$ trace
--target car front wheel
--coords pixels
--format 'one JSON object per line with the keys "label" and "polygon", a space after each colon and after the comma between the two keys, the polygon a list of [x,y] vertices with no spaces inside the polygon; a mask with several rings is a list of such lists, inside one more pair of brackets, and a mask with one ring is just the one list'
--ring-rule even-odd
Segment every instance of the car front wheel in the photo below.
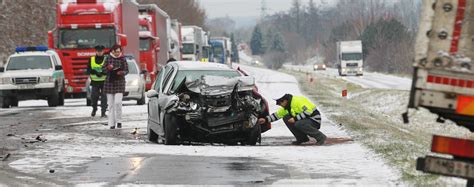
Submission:
{"label": "car front wheel", "polygon": [[261,125],[258,124],[257,123],[249,133],[246,143],[247,145],[251,145],[253,146],[260,142],[261,140]]}
{"label": "car front wheel", "polygon": [[176,145],[177,143],[177,121],[178,121],[176,117],[173,115],[169,114],[165,114],[164,123],[164,144],[167,145]]}
{"label": "car front wheel", "polygon": [[59,94],[58,92],[54,92],[53,94],[48,97],[48,106],[51,107],[55,107],[59,105]]}

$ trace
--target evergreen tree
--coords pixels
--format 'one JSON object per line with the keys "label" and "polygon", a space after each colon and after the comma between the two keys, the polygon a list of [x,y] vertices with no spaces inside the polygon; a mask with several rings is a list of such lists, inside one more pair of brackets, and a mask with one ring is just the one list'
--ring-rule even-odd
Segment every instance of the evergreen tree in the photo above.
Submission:
{"label": "evergreen tree", "polygon": [[259,26],[257,24],[257,27],[256,25],[252,34],[250,45],[252,51],[252,55],[261,55],[265,53],[264,42],[263,35],[261,30]]}

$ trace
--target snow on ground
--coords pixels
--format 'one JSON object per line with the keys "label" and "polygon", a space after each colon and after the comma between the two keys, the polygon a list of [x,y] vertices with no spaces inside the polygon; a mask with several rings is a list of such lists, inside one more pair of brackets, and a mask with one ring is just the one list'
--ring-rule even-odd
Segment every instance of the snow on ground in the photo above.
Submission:
{"label": "snow on ground", "polygon": [[338,74],[338,70],[333,68],[328,68],[324,70],[313,71],[312,65],[293,65],[285,64],[284,67],[288,69],[304,71],[305,72],[312,72],[316,74],[322,74],[336,78],[340,78],[349,82],[357,84],[365,88],[378,88],[382,89],[405,90],[410,90],[411,86],[411,79],[407,78],[390,75],[379,73],[368,72],[364,72],[364,75],[359,77],[355,76],[350,76],[340,77]]}
{"label": "snow on ground", "polygon": [[[43,133],[43,136],[49,141],[37,144],[37,148],[22,153],[25,157],[10,163],[11,167],[25,173],[36,174],[47,174],[48,169],[55,169],[58,173],[65,172],[73,172],[77,168],[98,158],[145,154],[159,154],[218,157],[253,157],[288,166],[300,174],[277,182],[276,184],[304,184],[333,185],[337,184],[354,185],[386,185],[400,184],[400,177],[398,173],[389,167],[371,151],[354,141],[338,144],[323,146],[286,146],[293,136],[282,121],[273,124],[272,129],[263,134],[263,145],[267,141],[275,139],[283,139],[284,142],[275,142],[275,145],[253,146],[212,146],[208,145],[190,146],[167,146],[159,144],[149,143],[142,139],[128,139],[96,136],[80,133]],[[246,66],[236,65],[256,77],[257,85],[263,96],[267,99],[271,111],[278,109],[273,99],[278,98],[287,93],[298,95],[302,94],[294,77],[280,72]],[[140,128],[139,133],[143,134],[146,130],[147,106],[135,106],[133,102],[126,102],[123,108],[124,118],[124,129],[115,132],[129,134],[133,128]],[[54,118],[68,118],[81,117],[90,115],[90,107],[85,107],[85,99],[68,99],[65,107],[58,107],[52,112],[56,113]],[[102,125],[107,120],[97,117],[87,121],[68,125],[78,129],[89,130],[107,130],[107,126]],[[331,138],[350,138],[346,132],[327,120],[323,120],[322,131]],[[44,101],[22,101],[18,110],[42,106],[46,106]],[[318,174],[318,178],[311,178],[310,173]],[[81,181],[87,183],[92,181]]]}

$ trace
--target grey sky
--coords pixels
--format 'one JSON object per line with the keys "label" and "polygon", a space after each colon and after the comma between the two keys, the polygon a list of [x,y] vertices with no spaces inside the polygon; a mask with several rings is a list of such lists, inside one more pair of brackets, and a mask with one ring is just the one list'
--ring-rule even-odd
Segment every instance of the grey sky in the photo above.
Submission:
{"label": "grey sky", "polygon": [[[251,17],[260,16],[261,0],[198,0],[206,11],[208,18],[212,18],[228,16],[232,18],[241,17]],[[293,0],[266,0],[267,7],[268,9],[267,13],[270,14],[277,12],[283,11],[287,11],[291,6]],[[307,4],[308,0],[301,0],[302,4]],[[321,0],[314,0],[315,3],[319,3]]]}

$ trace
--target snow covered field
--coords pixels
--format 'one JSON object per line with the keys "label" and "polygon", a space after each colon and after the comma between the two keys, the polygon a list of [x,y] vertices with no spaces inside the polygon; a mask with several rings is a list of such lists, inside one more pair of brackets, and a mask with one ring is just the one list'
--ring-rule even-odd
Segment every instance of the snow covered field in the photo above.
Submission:
{"label": "snow covered field", "polygon": [[[284,165],[290,169],[289,177],[281,178],[273,184],[285,185],[294,184],[317,185],[374,185],[381,186],[403,184],[397,171],[385,164],[383,160],[367,148],[361,145],[358,140],[331,144],[324,146],[288,146],[289,142],[293,140],[292,134],[282,122],[274,123],[271,130],[263,134],[262,146],[187,145],[173,146],[166,146],[145,141],[147,110],[146,106],[137,106],[132,102],[125,102],[124,111],[124,129],[112,131],[102,124],[107,120],[99,118],[88,118],[88,120],[58,125],[74,129],[74,132],[55,132],[49,131],[40,134],[49,141],[35,145],[35,149],[29,149],[19,152],[23,158],[10,162],[9,166],[21,172],[31,175],[49,176],[48,171],[52,169],[58,173],[75,175],[79,168],[98,159],[131,156],[129,155],[156,154],[197,156],[214,157],[245,157],[266,160],[270,162]],[[297,81],[293,76],[274,71],[246,66],[240,66],[244,70],[255,76],[259,90],[268,101],[272,112],[278,108],[272,99],[280,97],[283,93],[301,94]],[[90,108],[86,107],[84,99],[68,99],[65,107],[58,107],[53,110],[49,111],[52,115],[51,119],[57,120],[79,118],[90,115]],[[345,130],[325,118],[322,125],[322,130],[329,138],[340,139],[352,139]],[[46,106],[46,101],[26,101],[20,103],[20,108],[14,109],[19,111]],[[69,181],[75,184],[85,184],[103,182],[85,179]],[[40,133],[32,133],[12,138],[35,137]],[[139,133],[135,135],[129,134],[137,127]],[[0,110],[1,114],[9,110]],[[28,177],[24,180],[35,180]],[[121,136],[113,136],[114,132]],[[99,183],[105,186],[109,183]]]}

